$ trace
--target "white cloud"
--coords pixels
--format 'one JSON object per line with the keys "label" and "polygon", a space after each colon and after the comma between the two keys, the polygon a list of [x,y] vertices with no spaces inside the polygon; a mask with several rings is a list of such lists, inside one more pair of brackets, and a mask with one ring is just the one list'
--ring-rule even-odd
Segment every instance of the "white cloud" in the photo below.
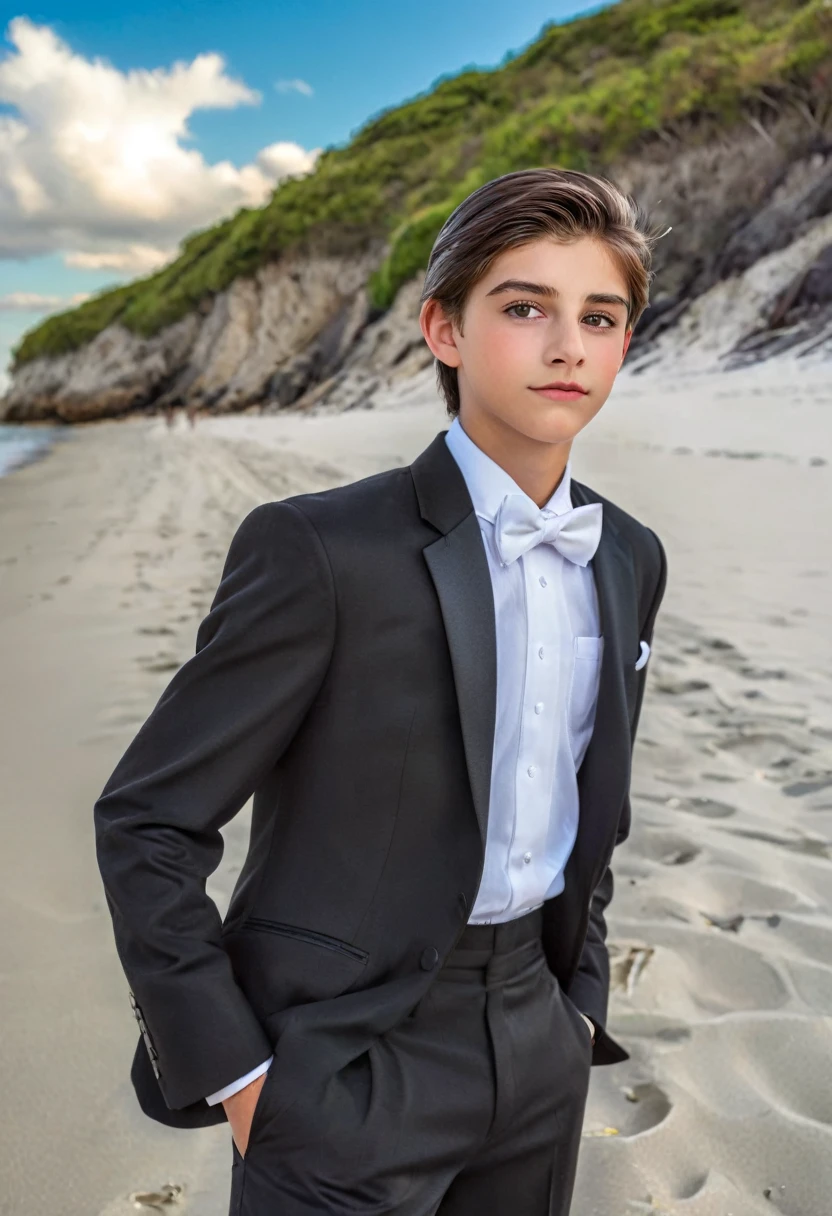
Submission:
{"label": "white cloud", "polygon": [[29,292],[13,292],[0,297],[0,312],[34,312],[45,313],[70,308],[89,298],[90,293],[75,293],[69,297],[65,297]]}
{"label": "white cloud", "polygon": [[283,93],[295,91],[307,96],[313,95],[314,90],[307,82],[301,79],[282,79],[275,82],[274,86],[277,91]]}
{"label": "white cloud", "polygon": [[75,251],[64,254],[64,261],[67,266],[78,269],[92,270],[109,269],[136,274],[146,274],[158,269],[177,254],[177,248],[163,249],[148,245],[132,244],[121,249],[98,253]]}
{"label": "white cloud", "polygon": [[287,141],[278,141],[266,147],[259,152],[256,159],[257,165],[267,177],[277,179],[292,175],[299,175],[307,171],[310,166],[308,159],[309,155],[305,150],[295,143]]}
{"label": "white cloud", "polygon": [[294,143],[278,142],[263,149],[252,163],[239,168],[227,160],[209,164],[195,148],[182,146],[190,137],[187,121],[196,110],[257,104],[259,94],[226,74],[224,59],[215,53],[200,54],[190,62],[177,61],[170,67],[121,72],[99,57],[91,61],[77,54],[49,28],[19,17],[11,21],[5,36],[14,49],[0,60],[0,101],[14,108],[15,114],[0,114],[0,258],[23,258],[60,251],[69,265],[81,268],[111,268],[133,273],[154,270],[174,254],[181,238],[192,230],[205,227],[242,206],[263,205],[280,178],[312,169],[320,149],[309,151]]}

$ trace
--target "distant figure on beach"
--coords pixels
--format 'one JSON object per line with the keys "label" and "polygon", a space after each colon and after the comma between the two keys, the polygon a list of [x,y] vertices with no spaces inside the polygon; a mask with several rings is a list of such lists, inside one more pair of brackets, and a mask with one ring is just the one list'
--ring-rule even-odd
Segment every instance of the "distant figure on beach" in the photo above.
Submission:
{"label": "distant figure on beach", "polygon": [[175,422],[175,412],[173,406],[167,403],[164,407],[164,412],[167,428],[170,430],[174,428]]}
{"label": "distant figure on beach", "polygon": [[186,408],[186,413],[191,429],[194,429],[196,425],[196,421],[198,410],[196,403],[192,402],[189,402]]}
{"label": "distant figure on beach", "polygon": [[[664,547],[654,530],[572,475],[571,444],[605,404],[648,299],[653,239],[639,207],[612,182],[579,171],[540,168],[509,173],[477,188],[446,219],[429,256],[419,319],[451,421],[412,462],[342,486],[258,504],[238,524],[210,610],[199,626],[194,654],[175,674],[94,805],[97,857],[140,1036],[130,1077],[144,1113],[173,1128],[230,1124],[231,1216],[346,1216],[569,1216],[592,1068],[631,1058],[607,1028],[610,970],[605,911],[613,895],[612,854],[631,832],[630,773],[653,633],[668,574]],[[221,830],[254,795],[248,853],[223,921],[205,885],[224,853]]]}

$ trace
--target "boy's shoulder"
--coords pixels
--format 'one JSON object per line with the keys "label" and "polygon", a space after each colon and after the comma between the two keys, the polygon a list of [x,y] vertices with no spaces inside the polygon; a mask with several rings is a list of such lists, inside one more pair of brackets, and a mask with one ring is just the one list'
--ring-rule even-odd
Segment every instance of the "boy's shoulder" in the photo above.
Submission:
{"label": "boy's shoulder", "polygon": [[607,497],[601,494],[585,483],[576,481],[583,491],[588,500],[601,503],[604,510],[604,519],[613,523],[622,541],[630,550],[638,566],[657,573],[666,565],[665,552],[661,542],[655,531]]}
{"label": "boy's shoulder", "polygon": [[387,503],[413,500],[412,481],[408,465],[383,470],[349,482],[323,489],[295,494],[280,501],[293,505],[314,519],[322,521],[348,518],[359,521],[367,516],[371,517]]}
{"label": "boy's shoulder", "polygon": [[292,516],[299,525],[304,520],[303,532],[311,526],[331,553],[346,549],[357,539],[382,545],[393,542],[414,524],[423,528],[409,466],[402,466],[383,470],[340,485],[298,493],[262,504],[254,510],[273,520],[283,520],[283,527],[291,524]]}

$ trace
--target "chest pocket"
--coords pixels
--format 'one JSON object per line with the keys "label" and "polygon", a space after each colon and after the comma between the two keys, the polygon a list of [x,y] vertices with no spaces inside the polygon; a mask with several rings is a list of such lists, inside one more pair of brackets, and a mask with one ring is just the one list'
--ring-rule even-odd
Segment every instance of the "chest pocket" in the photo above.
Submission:
{"label": "chest pocket", "polygon": [[603,636],[575,636],[573,640],[572,669],[569,678],[569,689],[567,698],[569,739],[576,767],[579,768],[591,738],[597,704],[604,643]]}

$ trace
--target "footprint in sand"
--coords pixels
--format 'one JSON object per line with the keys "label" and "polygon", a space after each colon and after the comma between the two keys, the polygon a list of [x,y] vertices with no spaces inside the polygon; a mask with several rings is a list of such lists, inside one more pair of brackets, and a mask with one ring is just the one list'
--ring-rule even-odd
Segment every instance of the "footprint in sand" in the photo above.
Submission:
{"label": "footprint in sand", "polygon": [[726,1114],[735,1106],[735,1114],[749,1113],[751,1109],[792,1114],[802,1121],[813,1121],[820,1128],[832,1128],[832,1088],[828,1063],[832,1046],[832,1030],[828,1019],[781,1012],[776,1016],[730,1019],[717,1024],[703,1024],[696,1028],[696,1040],[687,1062],[687,1074],[680,1079],[696,1093],[702,1088],[703,1072],[696,1062],[697,1051],[712,1064],[706,1073],[710,1090],[706,1100],[722,1102]]}
{"label": "footprint in sand", "polygon": [[702,851],[700,847],[682,835],[659,829],[645,832],[641,851],[645,858],[663,865],[685,865],[696,859]]}
{"label": "footprint in sand", "polygon": [[684,1044],[690,1041],[693,1033],[689,1025],[674,1019],[662,1013],[637,1010],[619,1017],[623,1035],[625,1029],[628,1038],[640,1039],[673,1045]]}
{"label": "footprint in sand", "polygon": [[736,814],[736,807],[704,796],[694,796],[683,798],[676,796],[668,797],[641,792],[631,794],[634,801],[643,801],[693,814],[705,819],[723,819],[728,818]]}
{"label": "footprint in sand", "polygon": [[792,999],[791,991],[778,960],[744,943],[736,934],[684,926],[674,922],[644,924],[635,920],[617,921],[618,932],[626,934],[630,942],[652,947],[655,953],[639,982],[639,1002],[696,1022],[724,1014],[742,1011],[783,1009]]}
{"label": "footprint in sand", "polygon": [[735,836],[764,843],[771,844],[783,849],[800,854],[821,858],[825,860],[832,860],[832,846],[829,842],[811,836],[799,835],[790,838],[755,829],[732,827],[727,827],[722,830]]}
{"label": "footprint in sand", "polygon": [[748,663],[740,666],[738,670],[741,675],[747,678],[759,680],[782,680],[788,678],[788,672],[781,668],[765,668]]}
{"label": "footprint in sand", "polygon": [[673,1108],[673,1104],[663,1089],[653,1081],[643,1081],[629,1086],[622,1086],[603,1095],[603,1118],[595,1117],[592,1100],[588,1101],[583,1134],[587,1138],[611,1135],[628,1138],[656,1127],[664,1121]]}
{"label": "footprint in sand", "polygon": [[719,857],[720,865],[699,871],[694,894],[697,907],[710,913],[715,922],[722,917],[728,919],[737,914],[743,914],[747,920],[760,920],[775,928],[781,922],[778,913],[807,911],[813,906],[796,892],[784,886],[749,873],[741,873],[731,867],[731,859],[714,844],[714,852]]}
{"label": "footprint in sand", "polygon": [[145,671],[154,673],[159,672],[177,671],[182,665],[182,661],[175,655],[164,653],[160,653],[154,656],[141,656],[136,659],[137,664]]}
{"label": "footprint in sand", "polygon": [[709,683],[700,679],[692,678],[685,680],[655,680],[653,685],[655,692],[661,695],[676,696],[680,697],[701,691],[707,691],[712,687]]}
{"label": "footprint in sand", "polygon": [[782,754],[792,752],[799,754],[807,754],[811,749],[782,734],[748,731],[739,732],[715,737],[711,740],[715,747],[740,757],[754,767],[762,767],[782,762]]}
{"label": "footprint in sand", "polygon": [[832,785],[832,772],[819,777],[813,780],[803,780],[791,783],[782,787],[782,792],[790,797],[804,797],[828,788]]}

